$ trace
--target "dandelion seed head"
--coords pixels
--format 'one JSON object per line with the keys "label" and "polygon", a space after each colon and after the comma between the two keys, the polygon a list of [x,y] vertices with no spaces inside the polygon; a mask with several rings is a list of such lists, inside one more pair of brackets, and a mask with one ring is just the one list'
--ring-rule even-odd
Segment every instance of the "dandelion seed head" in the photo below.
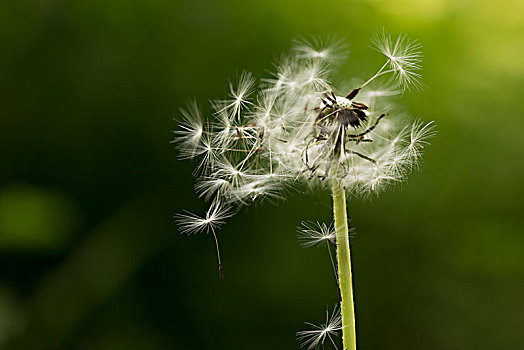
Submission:
{"label": "dandelion seed head", "polygon": [[[213,113],[205,118],[195,102],[191,102],[182,112],[183,119],[175,137],[183,159],[198,159],[195,174],[198,178],[195,189],[202,198],[209,201],[219,200],[229,206],[246,205],[266,199],[274,200],[283,199],[286,189],[304,187],[307,191],[326,188],[330,180],[337,179],[343,182],[348,193],[365,196],[382,191],[389,186],[405,179],[410,170],[415,169],[430,138],[435,135],[434,125],[416,121],[410,124],[409,119],[396,111],[396,95],[400,95],[407,88],[419,86],[421,54],[420,45],[404,36],[394,38],[382,31],[373,38],[375,48],[385,56],[383,67],[362,85],[355,85],[354,89],[339,94],[331,82],[334,77],[333,63],[344,57],[346,48],[339,40],[296,41],[290,55],[285,55],[275,64],[273,73],[258,84],[252,74],[245,72],[240,74],[238,82],[229,86],[228,99],[211,102]],[[188,232],[204,230],[217,220],[212,216],[200,220],[187,214],[186,221],[192,223],[184,226]],[[311,242],[328,236],[318,227],[304,235]]]}

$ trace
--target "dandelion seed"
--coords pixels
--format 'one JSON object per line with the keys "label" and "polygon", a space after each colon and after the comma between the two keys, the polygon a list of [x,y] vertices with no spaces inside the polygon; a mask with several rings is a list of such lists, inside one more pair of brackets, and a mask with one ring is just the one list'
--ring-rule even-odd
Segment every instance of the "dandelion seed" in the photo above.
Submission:
{"label": "dandelion seed", "polygon": [[297,58],[325,61],[332,63],[336,63],[346,58],[348,54],[347,46],[343,40],[334,38],[323,40],[322,38],[316,37],[311,40],[307,40],[303,38],[298,39],[294,41],[295,45],[293,49]]}
{"label": "dandelion seed", "polygon": [[179,143],[182,152],[180,156],[181,159],[187,159],[192,158],[198,155],[197,149],[199,145],[203,132],[203,125],[201,113],[196,101],[192,101],[187,104],[187,109],[180,109],[180,111],[183,116],[183,120],[180,126],[180,130],[173,132],[177,136],[173,141]]}
{"label": "dandelion seed", "polygon": [[237,88],[235,89],[231,83],[229,84],[230,92],[230,98],[232,99],[218,102],[225,106],[217,112],[228,110],[230,113],[231,118],[235,118],[238,120],[240,120],[242,110],[250,105],[254,104],[248,100],[249,97],[254,90],[255,80],[250,72],[243,72],[239,79]]}
{"label": "dandelion seed", "polygon": [[248,199],[254,201],[261,198],[282,199],[282,183],[277,178],[286,175],[266,174],[261,175],[250,175],[245,183],[241,186],[239,186],[233,191],[232,196],[244,203]]}
{"label": "dandelion seed", "polygon": [[372,40],[375,48],[377,50],[386,56],[391,70],[395,72],[396,78],[401,86],[405,89],[412,87],[418,90],[421,86],[420,80],[421,76],[418,72],[421,68],[422,55],[421,50],[422,47],[420,43],[409,39],[404,35],[398,36],[395,41],[390,35],[385,33],[385,31],[381,31],[376,34]]}
{"label": "dandelion seed", "polygon": [[306,221],[301,223],[302,226],[298,229],[298,239],[302,246],[306,248],[310,247],[315,246],[322,243],[327,242],[335,243],[336,233],[333,224],[329,225],[323,223]]}
{"label": "dandelion seed", "polygon": [[313,329],[304,331],[297,332],[297,338],[301,343],[301,347],[307,347],[308,350],[312,349],[319,348],[323,345],[326,339],[329,339],[335,348],[338,349],[333,339],[342,328],[342,319],[339,308],[335,306],[331,315],[326,310],[326,320],[324,323],[317,325],[307,322],[306,324],[314,328]]}
{"label": "dandelion seed", "polygon": [[203,232],[212,233],[215,241],[218,263],[219,274],[221,279],[223,279],[223,267],[221,261],[218,239],[215,231],[226,222],[224,221],[232,216],[230,208],[223,206],[217,196],[207,211],[205,218],[188,212],[184,214],[176,214],[175,219],[178,224],[180,232],[191,235]]}
{"label": "dandelion seed", "polygon": [[[201,160],[195,169],[194,174],[198,174],[207,173],[209,169],[213,169],[215,163],[219,158],[219,150],[213,143],[213,136],[208,133],[204,133],[200,139],[200,142],[194,150],[191,150],[191,155],[196,154],[190,158],[193,158],[197,156],[201,156]],[[189,157],[189,153],[182,151],[181,154],[182,156]]]}
{"label": "dandelion seed", "polygon": [[413,124],[411,129],[410,138],[408,149],[411,156],[417,159],[420,158],[423,149],[425,145],[429,145],[428,139],[434,137],[436,134],[436,130],[432,121],[424,125],[420,120],[416,120]]}
{"label": "dandelion seed", "polygon": [[230,218],[232,215],[230,208],[224,206],[219,199],[215,199],[211,204],[204,218],[188,212],[184,214],[176,214],[175,217],[181,233],[188,234],[195,234],[203,232],[209,232],[217,229],[224,224],[226,219]]}
{"label": "dandelion seed", "polygon": [[[336,231],[333,223],[329,226],[324,223],[306,221],[301,223],[301,227],[298,228],[297,233],[297,238],[301,245],[305,248],[316,246],[325,242],[329,255],[335,279],[338,282],[337,270],[331,249],[330,244],[336,244]],[[340,296],[340,293],[337,282],[337,289]]]}
{"label": "dandelion seed", "polygon": [[222,178],[215,178],[211,176],[207,176],[199,179],[195,186],[195,189],[199,196],[209,200],[219,192],[221,192],[223,195],[231,191],[231,184],[226,180]]}

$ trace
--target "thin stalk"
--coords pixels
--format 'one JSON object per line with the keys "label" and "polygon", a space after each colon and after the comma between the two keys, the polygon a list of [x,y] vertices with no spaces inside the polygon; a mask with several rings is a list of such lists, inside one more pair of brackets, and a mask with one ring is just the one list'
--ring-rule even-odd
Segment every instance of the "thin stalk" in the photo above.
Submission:
{"label": "thin stalk", "polygon": [[211,230],[214,237],[216,248],[217,253],[218,263],[219,272],[221,280],[223,280],[223,268],[221,262],[219,246],[217,236],[213,227],[211,225]]}
{"label": "thin stalk", "polygon": [[389,61],[387,61],[374,76],[373,76],[367,81],[360,86],[360,90],[361,89],[378,77],[385,74],[396,71],[392,69],[385,71],[383,71],[386,67],[388,65]]}
{"label": "thin stalk", "polygon": [[[343,345],[343,349],[348,350],[356,350],[356,333],[353,294],[352,275],[347,214],[345,189],[343,184],[335,175],[332,182],[333,205],[335,222],[338,271],[339,287],[341,299],[342,335]],[[335,173],[339,173],[343,170],[339,167]]]}
{"label": "thin stalk", "polygon": [[340,299],[341,299],[341,295],[340,290],[338,283],[338,279],[337,272],[333,257],[331,252],[330,243],[328,240],[327,242],[326,242],[330,258],[332,264],[333,270],[335,277],[337,286],[337,290],[339,298]]}

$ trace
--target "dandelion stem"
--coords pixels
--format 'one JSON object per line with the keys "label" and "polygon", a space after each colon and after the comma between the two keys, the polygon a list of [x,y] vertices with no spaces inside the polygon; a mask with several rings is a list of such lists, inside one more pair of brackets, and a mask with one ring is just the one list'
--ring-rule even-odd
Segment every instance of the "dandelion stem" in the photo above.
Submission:
{"label": "dandelion stem", "polygon": [[353,295],[352,275],[348,225],[346,205],[346,198],[344,186],[339,176],[343,170],[339,165],[336,165],[335,174],[332,181],[332,188],[334,215],[335,223],[338,270],[339,288],[341,296],[342,335],[343,345],[343,349],[348,350],[356,350],[356,338],[355,317]]}

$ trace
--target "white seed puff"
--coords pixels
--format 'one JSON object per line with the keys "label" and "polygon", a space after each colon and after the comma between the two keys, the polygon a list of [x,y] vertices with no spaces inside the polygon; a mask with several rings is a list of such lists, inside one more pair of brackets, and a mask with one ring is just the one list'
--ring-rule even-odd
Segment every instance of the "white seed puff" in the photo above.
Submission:
{"label": "white seed puff", "polygon": [[[374,76],[359,87],[356,96],[340,96],[333,93],[336,89],[330,84],[332,64],[345,56],[342,41],[298,40],[290,55],[283,57],[275,66],[276,70],[269,79],[263,79],[257,94],[255,78],[248,72],[241,73],[237,85],[231,84],[229,99],[213,101],[210,106],[215,110],[205,123],[199,108],[194,101],[182,113],[184,118],[175,136],[182,159],[199,158],[196,168],[198,194],[209,201],[219,193],[221,202],[226,205],[245,204],[265,198],[279,199],[290,185],[304,183],[309,188],[322,187],[334,174],[332,164],[339,163],[345,171],[336,174],[342,179],[347,190],[356,195],[377,192],[389,184],[403,180],[408,172],[415,167],[427,142],[436,133],[431,123],[425,124],[419,121],[409,124],[409,118],[398,113],[389,99],[409,87],[420,88],[421,45],[403,36],[395,38],[381,31],[372,40],[375,48],[387,58],[384,65]],[[345,127],[341,125],[341,117],[335,118],[331,115],[352,108],[356,103],[366,106],[359,113],[358,122]],[[377,89],[367,87],[372,85],[379,85]],[[321,117],[318,112],[323,109]]]}

